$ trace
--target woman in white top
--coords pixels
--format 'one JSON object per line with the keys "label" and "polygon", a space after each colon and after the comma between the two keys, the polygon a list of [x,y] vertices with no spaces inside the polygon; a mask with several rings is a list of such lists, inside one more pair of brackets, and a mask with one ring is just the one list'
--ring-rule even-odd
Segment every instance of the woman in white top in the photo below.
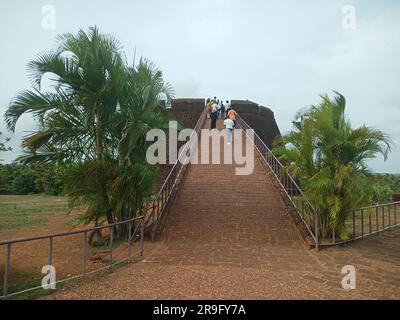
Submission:
{"label": "woman in white top", "polygon": [[226,140],[228,145],[231,144],[231,140],[232,132],[234,128],[235,125],[233,120],[229,118],[228,117],[225,121],[224,119],[224,125],[226,128]]}

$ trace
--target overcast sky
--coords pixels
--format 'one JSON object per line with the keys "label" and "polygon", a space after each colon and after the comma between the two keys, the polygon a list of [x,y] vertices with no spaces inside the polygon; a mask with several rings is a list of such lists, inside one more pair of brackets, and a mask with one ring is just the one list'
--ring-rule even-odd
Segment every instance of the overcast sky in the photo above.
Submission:
{"label": "overcast sky", "polygon": [[[2,0],[0,6],[0,36],[2,47],[0,54],[0,110],[1,116],[0,131],[12,138],[11,145],[15,150],[0,156],[8,161],[12,160],[20,153],[19,144],[24,132],[34,129],[34,122],[26,117],[21,119],[14,134],[6,132],[3,115],[12,97],[19,91],[30,87],[25,71],[27,63],[39,53],[53,48],[55,36],[60,33],[71,32],[97,25],[102,32],[114,34],[122,43],[129,59],[133,59],[135,46],[138,54],[155,62],[164,73],[164,78],[174,86],[177,97],[200,97],[217,96],[224,99],[248,99],[269,107],[274,111],[277,122],[282,132],[290,131],[292,118],[299,109],[319,102],[319,95],[337,90],[347,97],[347,113],[355,127],[364,124],[386,131],[397,144],[386,163],[380,158],[370,162],[373,171],[400,173],[400,0],[323,1],[319,0],[288,1],[242,0],[200,0],[92,1],[86,0],[50,1]],[[51,5],[55,10],[55,29],[49,28],[48,14],[41,12],[45,5]],[[347,4],[355,8],[355,21],[351,11],[342,11]]]}

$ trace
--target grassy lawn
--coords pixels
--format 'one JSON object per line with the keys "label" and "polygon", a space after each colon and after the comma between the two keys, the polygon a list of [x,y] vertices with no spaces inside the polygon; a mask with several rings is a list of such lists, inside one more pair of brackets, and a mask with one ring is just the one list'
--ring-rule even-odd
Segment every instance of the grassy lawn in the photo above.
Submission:
{"label": "grassy lawn", "polygon": [[28,195],[20,196],[0,195],[0,231],[9,231],[40,224],[45,222],[50,218],[57,215],[64,215],[69,211],[67,202],[67,198],[43,195]]}

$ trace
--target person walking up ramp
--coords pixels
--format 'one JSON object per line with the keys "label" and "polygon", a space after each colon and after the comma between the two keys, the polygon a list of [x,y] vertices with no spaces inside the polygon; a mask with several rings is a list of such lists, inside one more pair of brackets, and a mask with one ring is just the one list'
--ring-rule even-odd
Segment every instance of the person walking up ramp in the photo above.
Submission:
{"label": "person walking up ramp", "polygon": [[224,119],[224,125],[226,129],[226,140],[228,145],[231,144],[231,140],[232,132],[234,128],[235,124],[233,120],[229,118],[228,117],[225,121]]}

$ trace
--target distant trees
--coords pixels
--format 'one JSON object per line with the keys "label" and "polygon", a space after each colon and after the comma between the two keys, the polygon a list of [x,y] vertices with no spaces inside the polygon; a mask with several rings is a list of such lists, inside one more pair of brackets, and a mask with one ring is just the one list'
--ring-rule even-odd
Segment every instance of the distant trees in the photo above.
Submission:
{"label": "distant trees", "polygon": [[372,192],[372,201],[375,203],[387,203],[393,201],[393,194],[400,193],[400,175],[390,174],[374,174],[373,178],[371,182]]}
{"label": "distant trees", "polygon": [[[387,135],[381,131],[364,126],[357,128],[352,128],[350,122],[345,115],[346,100],[343,95],[336,93],[335,98],[331,100],[328,96],[322,96],[322,101],[319,105],[313,106],[304,112],[298,114],[293,124],[294,129],[289,133],[278,139],[275,153],[283,158],[289,172],[298,180],[317,211],[319,216],[320,233],[324,237],[329,237],[334,230],[339,235],[346,238],[345,221],[348,214],[359,207],[371,202],[370,182],[371,174],[367,168],[366,161],[380,154],[386,159],[390,148],[390,141]],[[387,196],[387,191],[379,193],[380,201]]]}
{"label": "distant trees", "polygon": [[[170,100],[173,94],[170,86],[164,82],[161,72],[152,63],[142,59],[135,65],[128,65],[122,52],[120,43],[114,37],[102,34],[94,26],[87,32],[80,30],[76,35],[65,34],[58,37],[58,49],[43,54],[28,64],[28,73],[35,88],[20,93],[12,100],[5,116],[8,128],[13,131],[20,117],[25,114],[31,114],[40,128],[22,140],[25,154],[17,159],[24,164],[55,165],[69,165],[65,178],[65,193],[70,196],[72,206],[84,204],[88,207],[83,220],[87,222],[93,221],[97,223],[105,220],[110,223],[134,217],[145,200],[153,191],[157,171],[156,167],[149,165],[145,158],[148,143],[145,139],[146,132],[153,128],[164,128],[168,121],[163,115],[160,105],[161,96]],[[50,74],[53,90],[44,92],[40,90],[43,76]]]}
{"label": "distant trees", "polygon": [[15,194],[19,195],[40,193],[44,193],[50,195],[64,195],[64,190],[65,176],[68,169],[66,166],[40,165],[23,165],[16,163],[10,164],[0,164],[0,194]]}
{"label": "distant trees", "polygon": [[[0,132],[0,156],[1,154],[1,153],[7,151],[11,151],[12,149],[6,145],[10,140],[10,138],[2,138],[2,132]],[[2,161],[1,157],[0,160],[1,161]]]}

